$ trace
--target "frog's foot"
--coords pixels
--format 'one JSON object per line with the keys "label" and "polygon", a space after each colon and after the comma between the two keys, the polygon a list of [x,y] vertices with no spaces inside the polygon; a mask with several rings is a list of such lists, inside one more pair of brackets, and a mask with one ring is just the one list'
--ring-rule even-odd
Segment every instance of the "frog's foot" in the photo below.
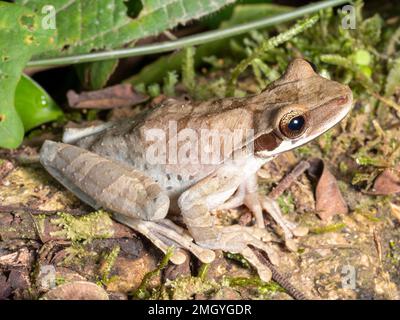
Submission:
{"label": "frog's foot", "polygon": [[205,249],[195,244],[186,230],[174,224],[171,220],[165,219],[154,221],[147,221],[135,218],[128,217],[120,214],[114,214],[114,218],[121,223],[127,225],[140,233],[146,237],[165,254],[170,247],[174,247],[175,249],[170,259],[175,264],[181,264],[185,262],[186,256],[182,250],[185,249],[191,252],[200,260],[205,263],[209,263],[214,260],[215,256],[214,250]]}
{"label": "frog's foot", "polygon": [[293,222],[289,221],[283,217],[279,205],[275,200],[270,198],[266,196],[258,196],[262,208],[268,212],[275,221],[282,229],[284,233],[285,240],[290,240],[295,236],[299,237],[304,236],[308,233],[308,228],[300,226]]}
{"label": "frog's foot", "polygon": [[234,226],[222,227],[217,228],[217,239],[197,241],[198,244],[204,247],[215,250],[217,249],[229,252],[242,254],[257,271],[261,279],[266,282],[270,281],[272,275],[270,270],[266,265],[261,262],[253,250],[250,246],[257,248],[266,253],[271,263],[277,265],[279,262],[279,257],[273,248],[270,243],[266,243],[272,239],[269,233],[266,229],[233,225]]}

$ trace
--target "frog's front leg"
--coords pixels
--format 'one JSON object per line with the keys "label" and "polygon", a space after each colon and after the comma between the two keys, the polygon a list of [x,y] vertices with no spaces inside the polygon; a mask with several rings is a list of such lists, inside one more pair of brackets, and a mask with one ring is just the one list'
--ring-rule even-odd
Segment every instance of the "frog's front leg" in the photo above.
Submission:
{"label": "frog's front leg", "polygon": [[[165,253],[170,246],[187,249],[204,262],[211,262],[214,257],[214,252],[200,247],[193,243],[192,239],[184,230],[165,218],[169,208],[169,198],[155,181],[141,172],[129,167],[78,147],[66,144],[47,141],[43,145],[40,154],[40,160],[42,164],[51,175],[83,201],[96,209],[101,208],[112,211],[115,219],[131,227],[145,236]],[[183,263],[186,259],[183,252],[177,249],[170,260],[177,264]]]}
{"label": "frog's front leg", "polygon": [[262,210],[266,210],[275,221],[282,229],[286,240],[293,238],[293,236],[301,236],[308,232],[304,227],[300,227],[283,217],[281,211],[277,202],[267,196],[258,194],[257,174],[253,174],[247,178],[245,182],[243,182],[234,196],[222,205],[217,208],[220,209],[232,209],[244,205],[249,208],[254,215],[256,221],[256,225],[262,229],[264,226],[264,219],[262,214]]}
{"label": "frog's front leg", "polygon": [[272,238],[265,228],[249,227],[236,225],[224,227],[216,225],[215,217],[209,212],[218,207],[231,197],[241,184],[243,172],[241,167],[225,165],[209,176],[199,182],[183,193],[180,197],[178,201],[184,220],[197,244],[203,247],[211,249],[218,249],[234,253],[241,253],[257,270],[261,278],[266,281],[269,281],[271,277],[271,271],[258,258],[251,248],[251,246],[258,248],[267,253],[268,256],[272,263],[277,264],[279,259],[277,254],[268,242]]}

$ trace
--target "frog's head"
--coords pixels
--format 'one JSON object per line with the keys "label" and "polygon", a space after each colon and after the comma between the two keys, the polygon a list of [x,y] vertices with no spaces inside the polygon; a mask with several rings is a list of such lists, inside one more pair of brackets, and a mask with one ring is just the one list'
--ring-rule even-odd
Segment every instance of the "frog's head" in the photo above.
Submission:
{"label": "frog's head", "polygon": [[258,157],[269,158],[286,151],[293,149],[310,141],[321,135],[341,121],[351,109],[353,100],[352,92],[348,86],[325,78],[316,73],[312,65],[304,59],[295,59],[289,65],[284,75],[269,86],[259,95],[254,97],[253,103],[255,115],[254,126],[255,130],[254,151]]}

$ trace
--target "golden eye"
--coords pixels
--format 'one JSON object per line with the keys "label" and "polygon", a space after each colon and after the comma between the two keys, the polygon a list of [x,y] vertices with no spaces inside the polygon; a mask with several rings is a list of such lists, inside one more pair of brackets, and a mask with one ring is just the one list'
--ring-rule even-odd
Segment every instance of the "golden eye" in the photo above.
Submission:
{"label": "golden eye", "polygon": [[280,121],[279,126],[279,128],[282,134],[288,138],[292,138],[291,139],[299,137],[305,131],[307,119],[306,119],[305,115],[298,111],[291,111],[283,116]]}

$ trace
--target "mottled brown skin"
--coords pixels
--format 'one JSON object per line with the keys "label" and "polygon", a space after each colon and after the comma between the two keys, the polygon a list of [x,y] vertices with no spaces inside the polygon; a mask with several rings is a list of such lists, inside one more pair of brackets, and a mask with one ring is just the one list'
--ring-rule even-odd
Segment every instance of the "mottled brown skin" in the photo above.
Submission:
{"label": "mottled brown skin", "polygon": [[[266,251],[272,262],[277,262],[277,255],[266,241],[270,238],[263,226],[262,209],[267,210],[283,229],[286,239],[303,232],[280,215],[279,207],[268,199],[257,194],[256,171],[264,164],[280,153],[297,147],[315,138],[336,124],[349,112],[352,102],[352,91],[346,86],[319,76],[305,60],[296,59],[289,65],[285,74],[259,94],[243,98],[230,98],[201,102],[192,102],[169,99],[156,108],[133,119],[129,119],[110,125],[103,130],[76,141],[77,147],[46,141],[41,152],[41,161],[48,171],[83,200],[94,207],[103,207],[114,212],[117,219],[143,233],[164,252],[169,245],[188,249],[203,261],[208,262],[215,258],[210,248],[242,253],[257,269],[261,277],[267,281],[270,277],[270,271],[261,264],[248,245],[252,245]],[[147,161],[146,152],[153,142],[146,140],[145,133],[154,128],[169,132],[170,121],[176,121],[178,132],[188,128],[200,133],[201,129],[228,130],[254,130],[254,136],[247,135],[235,148],[244,150],[237,162],[229,161],[229,155],[216,164],[192,163],[184,165],[180,163],[152,164]],[[254,212],[257,227],[217,227],[210,211],[219,207],[232,207],[245,204]],[[306,121],[301,133],[293,137],[286,129],[286,119],[290,120],[292,114],[301,114]],[[183,230],[164,218],[168,211],[170,198],[170,208],[180,211],[189,230],[191,237]],[[172,260],[180,264],[183,258],[178,249]],[[249,153],[245,146],[254,145],[254,153]],[[167,137],[167,142],[173,141],[174,137]]]}

